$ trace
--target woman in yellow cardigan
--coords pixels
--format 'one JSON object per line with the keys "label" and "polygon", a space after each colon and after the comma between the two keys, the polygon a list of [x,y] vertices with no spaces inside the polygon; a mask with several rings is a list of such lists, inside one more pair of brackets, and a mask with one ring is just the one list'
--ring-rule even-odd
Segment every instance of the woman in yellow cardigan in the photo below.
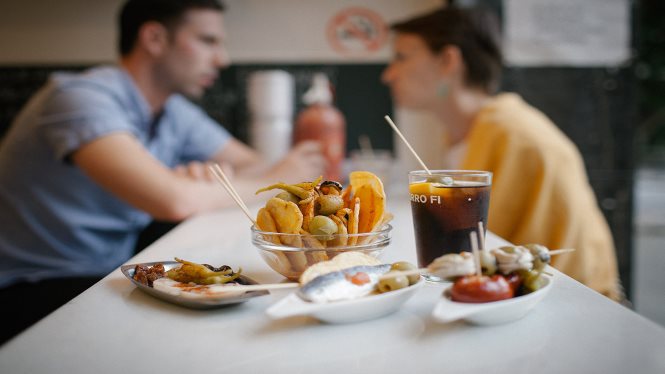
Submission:
{"label": "woman in yellow cardigan", "polygon": [[517,94],[495,94],[500,76],[502,55],[500,50],[498,24],[491,14],[481,9],[464,9],[449,7],[391,26],[395,32],[393,60],[383,73],[382,80],[390,86],[395,103],[403,107],[431,111],[445,124],[456,159],[454,163],[463,169],[488,170],[494,173],[488,224],[490,230],[516,244],[539,243],[551,248],[576,248],[575,252],[558,256],[552,260],[555,267],[593,289],[615,300],[620,297],[616,259],[612,237],[588,181],[581,155],[572,142],[542,113],[525,102]]}

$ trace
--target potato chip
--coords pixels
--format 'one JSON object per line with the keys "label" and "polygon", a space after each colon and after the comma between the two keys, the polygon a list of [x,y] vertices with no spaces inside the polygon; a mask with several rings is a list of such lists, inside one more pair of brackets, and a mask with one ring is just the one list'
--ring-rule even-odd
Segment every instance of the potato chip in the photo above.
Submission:
{"label": "potato chip", "polygon": [[338,227],[337,235],[335,239],[329,243],[329,246],[333,247],[346,246],[348,242],[348,238],[346,235],[348,234],[346,225],[343,220],[343,219],[336,215],[328,215]]}
{"label": "potato chip", "polygon": [[301,252],[285,252],[286,255],[291,265],[291,269],[296,272],[302,272],[309,266],[307,258],[305,254]]}
{"label": "potato chip", "polygon": [[304,230],[304,229],[300,229],[300,234],[302,235],[304,247],[306,248],[315,249],[324,249],[325,245],[310,233]]}
{"label": "potato chip", "polygon": [[377,224],[382,221],[385,210],[386,203],[385,192],[381,180],[375,175],[369,172],[363,171],[355,171],[350,173],[349,180],[354,198],[360,198],[361,203],[358,226],[358,233],[364,233],[372,231]]}
{"label": "potato chip", "polygon": [[[274,220],[270,214],[265,208],[261,208],[258,212],[256,221],[259,229],[265,232],[278,232]],[[281,244],[278,235],[267,235],[266,238],[270,241],[275,244]]]}
{"label": "potato chip", "polygon": [[302,227],[305,231],[309,231],[309,225],[314,216],[315,208],[315,204],[316,202],[314,198],[311,198],[306,201],[304,200],[299,203],[298,206],[303,216]]}
{"label": "potato chip", "polygon": [[[275,221],[277,232],[285,234],[299,234],[302,226],[303,217],[298,207],[295,203],[277,198],[271,198],[266,204],[266,209]],[[291,264],[292,269],[297,272],[303,271],[308,265],[306,256],[302,253],[296,252],[286,252],[285,254]],[[284,245],[301,248],[303,247],[302,238],[298,236],[281,235],[280,240]]]}
{"label": "potato chip", "polygon": [[[352,214],[349,217],[347,226],[348,234],[353,235],[358,233],[358,228],[360,212],[361,206],[360,199],[356,197]],[[351,246],[355,245],[357,242],[357,236],[351,236],[348,241],[348,245]]]}
{"label": "potato chip", "polygon": [[299,233],[302,225],[303,217],[301,211],[295,203],[277,198],[271,198],[266,204],[265,208],[270,214],[274,220],[278,232],[288,234],[294,234]]}
{"label": "potato chip", "polygon": [[323,261],[327,261],[329,259],[327,254],[326,251],[311,251],[311,250],[306,252],[306,256],[310,265],[318,263]]}
{"label": "potato chip", "polygon": [[349,208],[351,208],[352,203],[352,199],[353,197],[351,191],[351,185],[348,186],[343,190],[341,196],[344,203],[344,207]]}

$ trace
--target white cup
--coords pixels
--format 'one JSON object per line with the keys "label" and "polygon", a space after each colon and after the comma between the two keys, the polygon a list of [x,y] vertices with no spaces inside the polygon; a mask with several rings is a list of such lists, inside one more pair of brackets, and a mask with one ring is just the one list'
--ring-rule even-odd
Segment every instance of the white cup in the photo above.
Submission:
{"label": "white cup", "polygon": [[294,79],[288,72],[280,70],[267,70],[265,71],[256,71],[249,76],[247,84],[247,100],[250,118],[249,129],[249,144],[268,161],[274,162],[284,157],[291,148],[293,127],[292,120],[294,108]]}
{"label": "white cup", "polygon": [[254,119],[249,128],[249,138],[251,146],[266,160],[271,162],[275,162],[283,158],[291,150],[293,126],[290,120],[275,118],[270,119]]}
{"label": "white cup", "polygon": [[280,70],[267,70],[265,71],[257,71],[251,74],[247,83],[247,98],[248,106],[252,118],[261,117],[292,117],[294,109],[294,79],[288,72]]}

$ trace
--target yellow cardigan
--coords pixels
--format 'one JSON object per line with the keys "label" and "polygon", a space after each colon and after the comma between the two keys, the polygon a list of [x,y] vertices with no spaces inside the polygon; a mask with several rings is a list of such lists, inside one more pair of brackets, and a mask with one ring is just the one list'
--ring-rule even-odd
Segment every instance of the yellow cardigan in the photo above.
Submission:
{"label": "yellow cardigan", "polygon": [[462,164],[464,169],[485,170],[493,172],[493,183],[491,192],[488,225],[491,231],[516,244],[540,243],[551,249],[564,248],[576,248],[575,252],[554,257],[552,263],[556,268],[593,289],[615,300],[619,298],[618,273],[613,242],[609,228],[599,208],[587,178],[582,158],[574,144],[543,114],[523,101],[517,94],[500,94],[493,99],[475,118],[468,140],[468,148]]}

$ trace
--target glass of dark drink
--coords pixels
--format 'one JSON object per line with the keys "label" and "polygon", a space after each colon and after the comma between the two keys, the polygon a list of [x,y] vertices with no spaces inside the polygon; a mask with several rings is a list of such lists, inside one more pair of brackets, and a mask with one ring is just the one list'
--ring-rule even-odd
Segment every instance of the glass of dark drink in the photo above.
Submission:
{"label": "glass of dark drink", "polygon": [[[409,189],[419,267],[426,267],[436,258],[449,253],[458,253],[462,251],[471,251],[470,233],[478,230],[478,223],[482,222],[486,229],[490,195],[492,173],[485,171],[459,170],[432,170],[430,174],[424,170],[409,172]],[[439,277],[425,276],[429,281],[440,281]]]}

